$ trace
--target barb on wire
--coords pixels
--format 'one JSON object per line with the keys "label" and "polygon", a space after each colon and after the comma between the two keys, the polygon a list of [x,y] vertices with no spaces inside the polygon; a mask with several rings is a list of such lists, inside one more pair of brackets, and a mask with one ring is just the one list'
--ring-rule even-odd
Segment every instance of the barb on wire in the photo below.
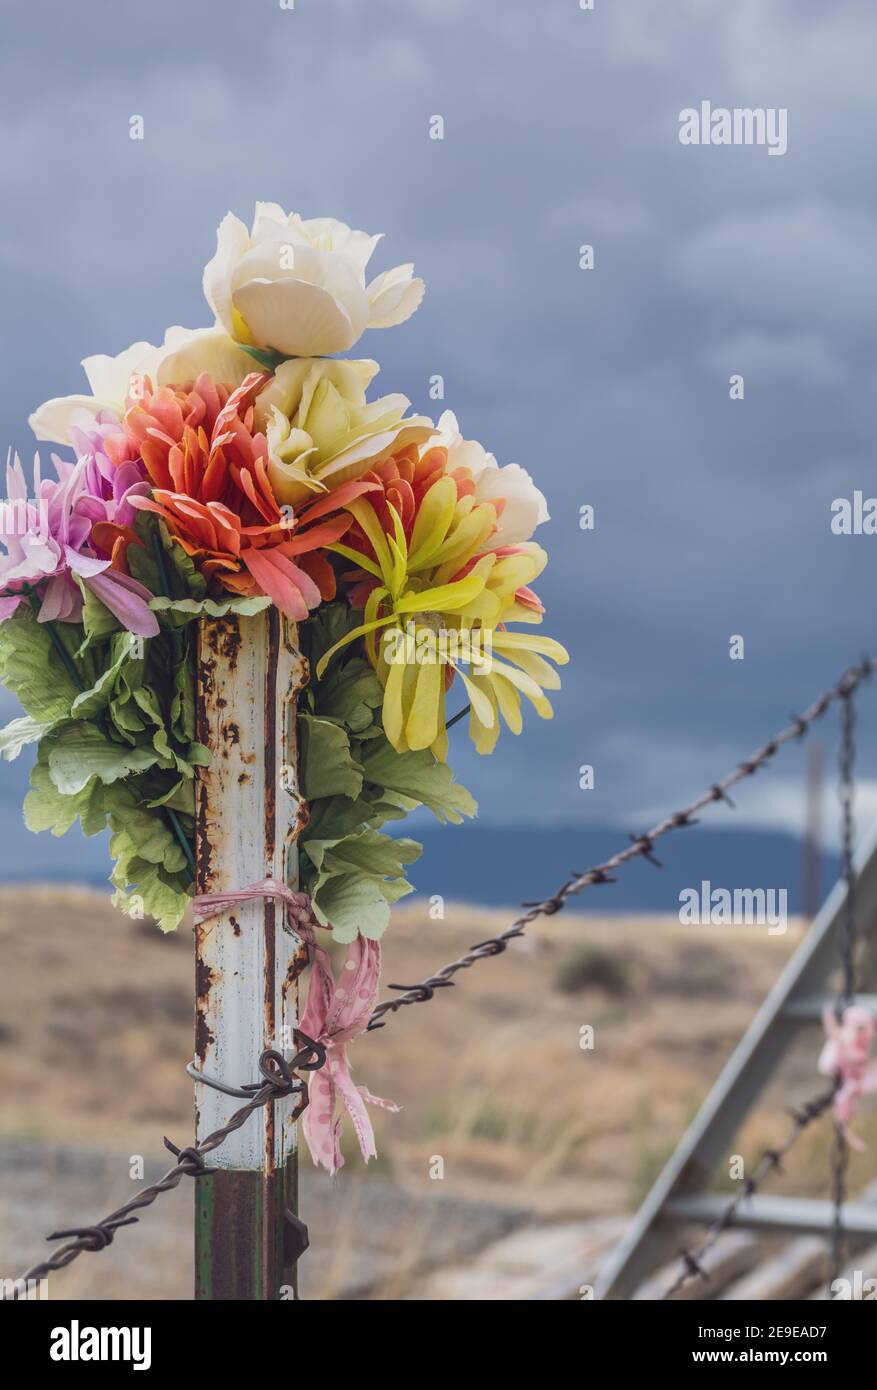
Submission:
{"label": "barb on wire", "polygon": [[611,873],[636,857],[643,857],[657,865],[653,852],[654,843],[673,830],[695,825],[697,812],[719,801],[734,806],[727,793],[731,787],[756,773],[786,744],[802,737],[833,703],[843,700],[845,709],[851,707],[851,698],[862,681],[868,678],[877,667],[875,660],[866,656],[858,665],[848,668],[830,689],[817,698],[803,714],[792,714],[790,725],[774,736],[683,810],[670,815],[644,834],[632,837],[632,842],[603,863],[580,873],[575,873],[548,899],[523,904],[525,910],[506,931],[494,938],[471,947],[464,955],[437,970],[433,976],[394,998],[384,1000],[375,1009],[367,1032],[382,1027],[386,1015],[397,1012],[402,1007],[432,999],[437,986],[451,984],[453,975],[504,950],[509,941],[522,936],[527,926],[542,917],[552,915],[565,907],[570,898],[592,886],[614,882]]}
{"label": "barb on wire", "polygon": [[[106,1217],[90,1226],[75,1227],[52,1233],[47,1240],[66,1240],[45,1260],[37,1263],[13,1283],[13,1288],[27,1288],[29,1281],[38,1281],[67,1266],[86,1251],[94,1252],[109,1247],[118,1228],[138,1223],[139,1218],[134,1213],[151,1206],[160,1195],[176,1188],[186,1175],[198,1179],[208,1171],[204,1163],[204,1156],[218,1148],[260,1108],[289,1095],[300,1096],[292,1118],[298,1119],[308,1104],[307,1085],[295,1074],[300,1070],[316,1070],[325,1063],[325,1050],[297,1029],[294,1036],[301,1049],[289,1063],[277,1050],[265,1049],[258,1060],[261,1081],[244,1086],[236,1093],[249,1096],[247,1103],[234,1112],[228,1121],[195,1146],[180,1149],[165,1137],[164,1144],[176,1157],[176,1164],[154,1183],[139,1190],[132,1198]],[[208,1085],[216,1085],[210,1077],[199,1074],[197,1079]]]}
{"label": "barb on wire", "polygon": [[806,1128],[823,1115],[833,1101],[837,1088],[837,1082],[823,1094],[799,1107],[790,1108],[793,1122],[787,1137],[778,1148],[769,1148],[764,1151],[752,1175],[747,1177],[716,1219],[708,1229],[700,1244],[693,1250],[680,1250],[681,1268],[678,1276],[662,1296],[662,1302],[672,1298],[692,1279],[699,1278],[708,1283],[709,1276],[703,1265],[704,1258],[726,1230],[733,1226],[739,1209],[747,1199],[754,1195],[772,1172],[782,1172],[782,1162]]}

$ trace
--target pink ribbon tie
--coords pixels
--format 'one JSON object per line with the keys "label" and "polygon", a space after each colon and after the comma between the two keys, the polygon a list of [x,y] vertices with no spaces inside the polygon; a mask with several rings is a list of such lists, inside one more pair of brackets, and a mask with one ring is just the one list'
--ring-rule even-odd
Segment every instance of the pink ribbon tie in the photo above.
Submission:
{"label": "pink ribbon tie", "polygon": [[[326,1066],[307,1075],[309,1103],[302,1116],[302,1130],[315,1165],[323,1165],[332,1175],[345,1165],[341,1145],[343,1111],[350,1115],[364,1161],[377,1156],[374,1134],[367,1103],[397,1113],[400,1106],[376,1096],[353,1082],[347,1051],[349,1043],[366,1031],[375,1006],[380,981],[381,951],[379,942],[359,936],[347,948],[339,983],[334,978],[328,952],[317,944],[314,928],[318,926],[309,897],[270,877],[239,890],[199,895],[193,901],[195,920],[199,924],[235,905],[261,897],[280,899],[287,905],[288,921],[308,945],[312,968],[305,1011],[300,1024],[302,1032],[326,1048]],[[335,1117],[340,1102],[341,1113]]]}
{"label": "pink ribbon tie", "polygon": [[281,881],[267,877],[262,880],[237,890],[198,895],[193,900],[195,923],[199,924],[222,913],[232,906],[259,898],[279,898],[287,904],[289,920],[295,923],[296,929],[302,928],[308,939],[312,939],[315,920],[308,895],[292,889]]}

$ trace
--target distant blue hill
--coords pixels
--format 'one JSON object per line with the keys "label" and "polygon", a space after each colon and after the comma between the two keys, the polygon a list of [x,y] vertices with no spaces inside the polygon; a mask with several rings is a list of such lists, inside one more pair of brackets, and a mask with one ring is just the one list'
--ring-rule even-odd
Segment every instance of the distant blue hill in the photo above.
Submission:
{"label": "distant blue hill", "polygon": [[[408,826],[398,822],[396,833],[409,834],[424,844],[424,855],[408,872],[419,894],[507,908],[550,894],[575,870],[583,871],[609,857],[630,840],[627,832],[618,828],[498,828],[476,824],[436,828],[420,819]],[[679,892],[709,879],[714,888],[787,888],[789,912],[801,912],[803,895],[803,849],[798,837],[778,832],[690,828],[670,833],[654,850],[664,867],[660,870],[638,859],[621,867],[614,884],[591,888],[581,897],[581,910],[677,912]],[[88,841],[75,829],[61,839],[26,831],[17,800],[0,807],[0,882],[77,882],[105,887],[110,867],[104,834]],[[837,874],[837,857],[825,854],[822,861],[822,896],[830,888]],[[25,779],[15,764],[9,781],[18,780],[23,797]]]}
{"label": "distant blue hill", "polygon": [[[496,828],[469,825],[464,827],[419,828],[411,833],[424,844],[424,857],[408,871],[418,893],[490,906],[513,906],[552,894],[573,870],[583,871],[606,860],[631,840],[624,829]],[[777,832],[691,828],[672,832],[655,846],[655,855],[664,867],[659,869],[639,858],[624,865],[616,872],[616,883],[589,888],[581,899],[581,910],[678,912],[680,891],[709,880],[714,888],[787,888],[789,913],[799,913],[803,907],[803,845],[795,835]],[[825,895],[837,877],[838,857],[825,853],[821,865],[821,898]]]}

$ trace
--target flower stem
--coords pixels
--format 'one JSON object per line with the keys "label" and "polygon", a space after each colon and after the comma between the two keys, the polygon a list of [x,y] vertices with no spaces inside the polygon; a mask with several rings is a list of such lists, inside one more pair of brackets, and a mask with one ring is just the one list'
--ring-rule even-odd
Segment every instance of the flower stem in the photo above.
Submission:
{"label": "flower stem", "polygon": [[175,812],[166,805],[163,810],[185,856],[190,870],[194,875],[196,866],[194,854],[190,843]]}
{"label": "flower stem", "polygon": [[446,723],[446,729],[449,730],[466,716],[470,712],[471,706],[468,704],[462,709]]}
{"label": "flower stem", "polygon": [[[70,677],[80,692],[86,689],[56,629],[54,622],[50,620],[42,625],[48,630],[51,639]],[[41,606],[37,597],[33,590],[26,590],[33,611],[38,614]]]}
{"label": "flower stem", "polygon": [[158,569],[161,584],[164,595],[168,598],[173,599],[174,595],[171,593],[165,555],[157,524],[153,531],[152,540],[154,553]]}

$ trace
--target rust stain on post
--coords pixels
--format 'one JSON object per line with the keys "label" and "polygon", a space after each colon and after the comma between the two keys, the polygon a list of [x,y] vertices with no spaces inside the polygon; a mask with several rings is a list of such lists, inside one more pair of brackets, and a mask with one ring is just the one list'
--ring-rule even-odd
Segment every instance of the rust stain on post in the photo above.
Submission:
{"label": "rust stain on post", "polygon": [[204,961],[197,943],[198,933],[202,930],[199,926],[196,930],[196,1027],[195,1048],[196,1056],[203,1065],[210,1045],[215,1041],[206,1018],[210,1008],[210,991],[214,978],[214,974]]}

